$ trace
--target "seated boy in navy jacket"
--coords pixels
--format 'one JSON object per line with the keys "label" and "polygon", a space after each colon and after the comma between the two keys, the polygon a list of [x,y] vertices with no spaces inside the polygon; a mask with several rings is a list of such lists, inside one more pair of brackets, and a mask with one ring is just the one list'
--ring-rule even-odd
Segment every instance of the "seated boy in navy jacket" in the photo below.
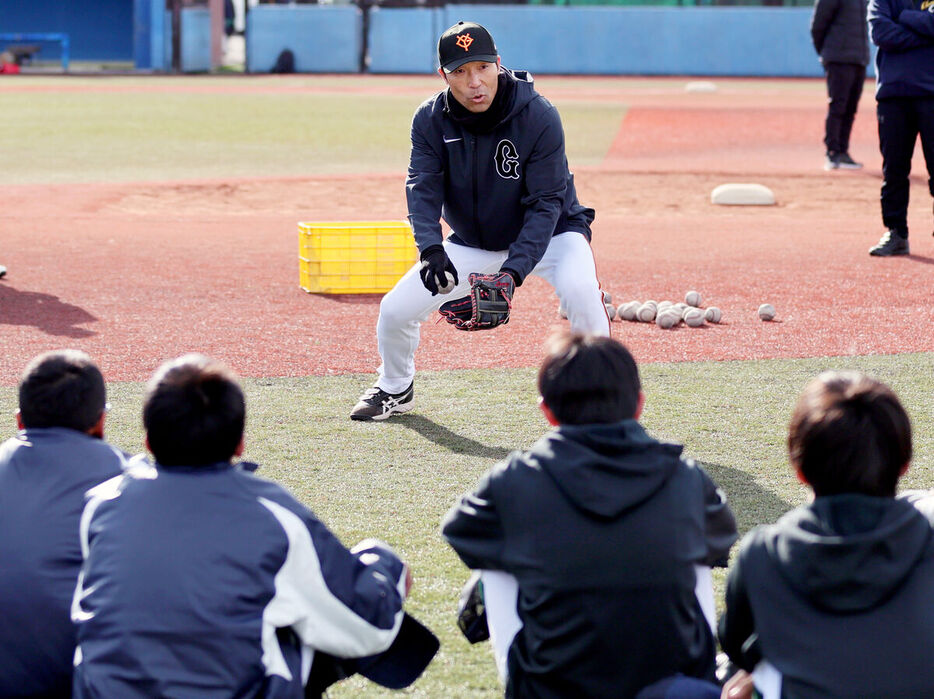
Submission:
{"label": "seated boy in navy jacket", "polygon": [[517,452],[493,468],[478,485],[447,513],[442,534],[469,568],[507,572],[518,581],[517,612],[521,625],[509,648],[506,696],[548,698],[587,697],[591,699],[633,697],[646,686],[675,674],[714,680],[715,640],[695,592],[697,567],[726,564],[729,548],[736,539],[735,522],[723,496],[700,466],[682,456],[682,446],[653,440],[638,422],[644,401],[635,360],[625,347],[611,338],[565,333],[553,337],[538,375],[542,411],[554,428],[526,452]]}
{"label": "seated boy in navy jacket", "polygon": [[[757,687],[766,695],[805,699],[893,697],[915,699],[934,697],[934,665],[930,662],[934,640],[934,614],[930,602],[934,581],[934,500],[926,493],[895,494],[899,478],[907,470],[912,454],[911,422],[891,388],[859,372],[824,372],[806,386],[794,410],[788,433],[789,458],[800,479],[812,488],[815,500],[784,515],[777,523],[756,528],[745,536],[728,578],[725,611],[720,624],[720,643],[734,664],[747,671],[768,667],[772,682],[756,674]],[[744,688],[751,693],[748,677]]]}

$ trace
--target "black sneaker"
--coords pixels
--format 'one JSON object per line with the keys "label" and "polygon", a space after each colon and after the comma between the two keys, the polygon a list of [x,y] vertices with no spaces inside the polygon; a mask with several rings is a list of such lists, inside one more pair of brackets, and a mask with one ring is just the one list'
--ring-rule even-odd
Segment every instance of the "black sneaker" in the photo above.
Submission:
{"label": "black sneaker", "polygon": [[405,391],[395,394],[390,394],[376,386],[372,387],[363,394],[351,413],[351,419],[361,421],[383,420],[394,414],[407,412],[414,407],[414,380]]}
{"label": "black sneaker", "polygon": [[852,158],[848,153],[836,154],[836,160],[837,168],[854,170],[863,168],[863,164],[855,161]]}
{"label": "black sneaker", "polygon": [[908,238],[900,235],[894,230],[890,229],[883,235],[878,244],[871,248],[868,253],[872,256],[898,256],[910,254]]}
{"label": "black sneaker", "polygon": [[7,271],[6,267],[2,265],[0,265],[0,278],[2,278],[6,275]]}
{"label": "black sneaker", "polygon": [[838,158],[839,159],[840,155],[836,152],[828,151],[825,156],[824,167],[825,170],[834,170],[840,167]]}

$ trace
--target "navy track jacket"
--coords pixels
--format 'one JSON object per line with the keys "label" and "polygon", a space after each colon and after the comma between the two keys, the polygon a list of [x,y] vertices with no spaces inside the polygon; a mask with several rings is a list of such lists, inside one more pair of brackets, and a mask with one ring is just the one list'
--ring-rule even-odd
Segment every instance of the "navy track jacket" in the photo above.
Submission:
{"label": "navy track jacket", "polygon": [[934,97],[934,3],[929,0],[870,0],[868,12],[871,39],[879,49],[876,56],[876,99],[907,97]]}
{"label": "navy track jacket", "polygon": [[423,103],[415,113],[411,129],[412,149],[406,184],[409,217],[419,251],[442,243],[441,218],[452,227],[451,241],[486,250],[508,250],[509,255],[503,266],[515,271],[522,281],[541,260],[554,234],[577,230],[590,239],[590,225],[595,213],[578,202],[572,175],[568,169],[562,124],[556,108],[534,90],[531,76],[524,71],[504,71],[506,78],[515,81],[513,104],[501,122],[488,133],[474,134],[448,116],[446,89]]}
{"label": "navy track jacket", "polygon": [[69,697],[76,633],[70,619],[71,603],[82,559],[78,531],[86,490],[123,472],[124,454],[101,440],[68,428],[27,429],[0,445],[0,698],[47,695]]}
{"label": "navy track jacket", "polygon": [[[188,468],[141,465],[93,490],[83,515],[80,530],[85,562],[75,593],[73,619],[78,625],[74,697],[166,698],[303,697],[303,686],[316,649],[338,657],[361,657],[383,652],[395,638],[403,617],[405,566],[386,545],[367,541],[349,552],[325,526],[281,487],[225,462],[210,466]],[[290,629],[302,643],[301,669],[286,660],[295,653],[281,645],[276,629]]]}

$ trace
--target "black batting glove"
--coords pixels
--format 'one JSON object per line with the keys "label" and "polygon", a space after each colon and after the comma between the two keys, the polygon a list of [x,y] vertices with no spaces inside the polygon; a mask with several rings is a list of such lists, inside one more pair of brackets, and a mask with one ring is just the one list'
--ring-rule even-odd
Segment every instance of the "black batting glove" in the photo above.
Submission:
{"label": "black batting glove", "polygon": [[446,293],[450,290],[446,273],[452,274],[454,286],[458,285],[458,277],[456,269],[452,263],[441,245],[434,245],[425,249],[420,255],[421,263],[420,277],[425,287],[433,296],[442,293]]}

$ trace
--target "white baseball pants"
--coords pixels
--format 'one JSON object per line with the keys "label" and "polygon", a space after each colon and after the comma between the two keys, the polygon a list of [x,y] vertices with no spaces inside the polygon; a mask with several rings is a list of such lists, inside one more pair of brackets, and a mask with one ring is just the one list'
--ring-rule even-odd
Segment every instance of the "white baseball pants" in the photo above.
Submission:
{"label": "white baseball pants", "polygon": [[[468,275],[473,272],[490,273],[498,271],[509,255],[507,251],[489,251],[444,241],[444,249],[458,272],[459,285],[449,294],[432,296],[424,286],[419,275],[420,263],[412,267],[382,299],[377,326],[378,350],[382,360],[377,386],[388,393],[403,392],[413,380],[415,372],[415,354],[420,338],[420,325],[446,301],[467,295],[469,291]],[[570,231],[553,237],[543,257],[532,272],[552,285],[568,315],[572,330],[597,335],[610,336],[610,324],[597,279],[593,252],[587,239],[580,232]]]}

